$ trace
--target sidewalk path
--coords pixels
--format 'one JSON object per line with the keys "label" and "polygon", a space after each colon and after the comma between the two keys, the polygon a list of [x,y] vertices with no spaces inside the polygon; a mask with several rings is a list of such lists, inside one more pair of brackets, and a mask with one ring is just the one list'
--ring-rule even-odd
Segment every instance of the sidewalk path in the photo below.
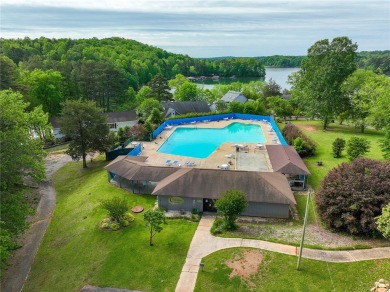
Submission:
{"label": "sidewalk path", "polygon": [[39,191],[41,195],[41,199],[37,208],[37,212],[30,221],[30,228],[23,234],[21,242],[22,247],[16,251],[12,257],[9,268],[5,272],[1,284],[1,291],[6,292],[18,292],[22,290],[25,281],[29,273],[31,266],[50,221],[52,214],[54,210],[56,201],[55,192],[52,182],[52,177],[55,172],[66,163],[71,161],[71,157],[63,154],[61,155],[51,155],[46,158],[46,180],[40,184]]}
{"label": "sidewalk path", "polygon": [[[186,261],[184,265],[175,292],[188,292],[194,290],[200,263],[202,258],[218,250],[235,247],[248,247],[257,248],[290,255],[296,255],[297,248],[293,246],[259,240],[235,238],[222,238],[211,235],[210,229],[216,216],[212,215],[204,214],[200,222],[192,240],[187,256]],[[331,262],[349,262],[367,260],[390,258],[390,247],[378,248],[358,250],[342,251],[334,251],[318,250],[303,248],[302,257],[312,259]]]}

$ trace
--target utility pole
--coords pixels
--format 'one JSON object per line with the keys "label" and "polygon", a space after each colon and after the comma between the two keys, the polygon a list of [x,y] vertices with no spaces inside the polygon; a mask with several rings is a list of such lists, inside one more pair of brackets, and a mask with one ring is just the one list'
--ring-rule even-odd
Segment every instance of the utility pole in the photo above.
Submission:
{"label": "utility pole", "polygon": [[307,224],[307,220],[309,209],[309,205],[311,193],[311,190],[310,190],[308,195],[307,198],[305,214],[304,221],[302,237],[300,245],[300,249],[298,257],[297,269],[299,272],[300,268],[300,264],[302,253],[304,241],[306,225]]}

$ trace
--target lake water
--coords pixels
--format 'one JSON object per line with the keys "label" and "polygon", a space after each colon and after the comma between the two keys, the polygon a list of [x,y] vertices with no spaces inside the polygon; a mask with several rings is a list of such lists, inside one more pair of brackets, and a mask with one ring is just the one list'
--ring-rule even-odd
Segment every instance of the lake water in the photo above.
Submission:
{"label": "lake water", "polygon": [[[271,78],[279,85],[284,89],[290,89],[291,86],[287,83],[288,77],[291,74],[299,70],[301,68],[274,68],[266,67],[266,74],[265,81],[268,82]],[[208,89],[212,89],[215,84],[229,84],[238,81],[244,83],[248,83],[251,81],[265,80],[258,78],[238,78],[234,79],[230,78],[220,78],[219,81],[214,81],[210,79],[205,80],[201,83],[196,83],[201,87]]]}

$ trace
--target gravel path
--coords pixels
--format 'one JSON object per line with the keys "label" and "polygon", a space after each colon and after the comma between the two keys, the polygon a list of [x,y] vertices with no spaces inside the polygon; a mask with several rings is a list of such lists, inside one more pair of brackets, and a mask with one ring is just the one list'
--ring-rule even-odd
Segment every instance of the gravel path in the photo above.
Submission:
{"label": "gravel path", "polygon": [[71,160],[70,156],[63,154],[56,154],[47,156],[45,163],[46,167],[46,180],[39,185],[39,191],[41,198],[37,208],[36,214],[30,219],[30,228],[21,236],[19,244],[23,247],[17,249],[10,260],[10,265],[7,271],[4,272],[1,284],[1,291],[6,292],[17,292],[21,291],[29,273],[31,266],[50,221],[54,210],[56,201],[55,192],[52,182],[52,177],[55,172],[65,164]]}

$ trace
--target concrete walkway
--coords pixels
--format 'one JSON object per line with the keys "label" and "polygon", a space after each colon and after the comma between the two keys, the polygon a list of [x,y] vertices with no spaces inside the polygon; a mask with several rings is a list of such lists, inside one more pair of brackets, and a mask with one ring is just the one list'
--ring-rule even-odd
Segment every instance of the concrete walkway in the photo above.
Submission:
{"label": "concrete walkway", "polygon": [[[200,263],[202,258],[218,250],[235,247],[248,247],[257,248],[290,255],[297,255],[298,248],[292,246],[259,240],[235,238],[222,238],[211,235],[210,230],[215,218],[213,215],[204,214],[194,235],[187,256],[186,261],[184,265],[175,292],[186,292],[194,290]],[[316,250],[304,248],[303,250],[302,257],[310,259],[332,262],[349,262],[367,260],[390,258],[390,247],[378,248],[358,250],[342,251],[334,251]]]}

